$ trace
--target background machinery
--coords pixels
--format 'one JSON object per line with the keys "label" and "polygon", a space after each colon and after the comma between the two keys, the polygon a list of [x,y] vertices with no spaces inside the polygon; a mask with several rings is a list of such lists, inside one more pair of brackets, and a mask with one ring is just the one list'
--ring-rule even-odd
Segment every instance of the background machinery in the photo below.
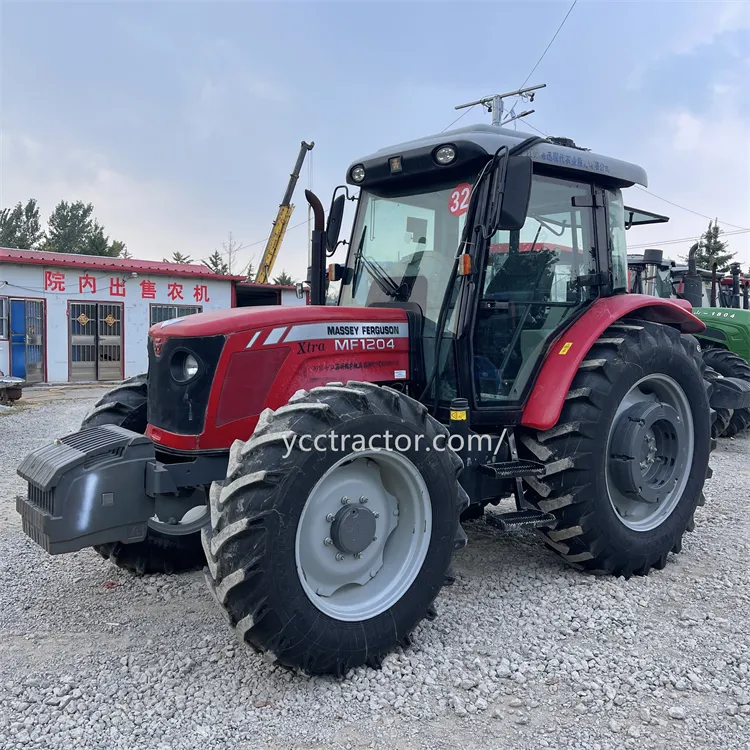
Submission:
{"label": "background machinery", "polygon": [[647,182],[641,167],[578,148],[571,140],[544,139],[500,127],[476,125],[391,146],[351,163],[346,183],[359,191],[347,261],[328,268],[328,279],[342,281],[337,305],[325,305],[325,254],[337,245],[346,195],[335,191],[326,226],[320,201],[308,192],[315,216],[309,275],[311,306],[243,308],[199,314],[158,324],[150,330],[148,376],[125,383],[103,400],[81,430],[33,451],[17,469],[29,488],[16,502],[26,533],[52,555],[98,545],[120,565],[130,548],[129,568],[188,567],[198,534],[202,539],[209,589],[240,637],[253,647],[306,672],[343,674],[359,665],[376,666],[394,647],[406,647],[417,623],[432,618],[455,551],[468,543],[459,518],[513,496],[514,511],[485,514],[500,529],[536,528],[549,548],[580,571],[629,577],[662,568],[692,528],[709,470],[712,387],[695,336],[706,329],[684,301],[628,293],[623,188]]}
{"label": "background machinery", "polygon": [[[750,401],[741,395],[750,385],[750,288],[750,280],[743,278],[738,262],[731,265],[730,273],[718,275],[715,268],[711,270],[696,268],[693,252],[686,263],[682,265],[664,258],[661,249],[646,249],[643,255],[629,255],[630,288],[633,293],[644,293],[665,298],[685,299],[691,303],[694,314],[706,323],[706,329],[697,336],[702,346],[704,362],[724,379],[715,389],[715,400],[712,404],[718,414],[712,429],[715,437],[732,437],[750,427]],[[728,399],[728,388],[735,391],[734,397]]]}
{"label": "background machinery", "polygon": [[299,153],[285,193],[281,202],[262,256],[258,268],[254,281],[258,283],[270,283],[272,270],[278,256],[294,207],[291,201],[307,152],[313,149],[314,142],[309,143],[302,141]]}

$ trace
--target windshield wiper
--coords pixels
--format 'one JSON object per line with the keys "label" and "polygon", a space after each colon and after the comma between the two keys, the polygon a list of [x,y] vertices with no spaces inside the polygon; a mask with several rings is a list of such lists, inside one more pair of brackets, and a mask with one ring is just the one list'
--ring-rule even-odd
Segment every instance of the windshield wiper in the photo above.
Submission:
{"label": "windshield wiper", "polygon": [[401,288],[393,279],[377,262],[366,257],[363,252],[363,247],[367,229],[365,224],[358,246],[355,260],[352,287],[356,289],[356,283],[360,268],[364,267],[384,294],[394,299],[399,299]]}

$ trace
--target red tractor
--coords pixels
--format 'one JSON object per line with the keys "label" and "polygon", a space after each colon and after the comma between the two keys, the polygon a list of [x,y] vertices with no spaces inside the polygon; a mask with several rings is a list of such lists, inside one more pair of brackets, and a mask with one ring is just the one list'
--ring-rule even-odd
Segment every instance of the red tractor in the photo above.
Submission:
{"label": "red tractor", "polygon": [[[537,528],[548,546],[581,571],[628,577],[663,568],[692,526],[709,470],[711,411],[700,348],[692,335],[705,329],[684,301],[628,294],[623,188],[647,182],[642,168],[578,148],[568,140],[543,139],[492,126],[474,126],[390,147],[352,163],[346,185],[336,189],[325,229],[320,201],[308,192],[316,217],[308,279],[312,304],[301,307],[257,307],[200,314],[156,324],[149,332],[149,374],[125,382],[103,398],[78,431],[30,454],[18,468],[29,489],[17,502],[25,532],[53,555],[92,546],[120,566],[139,573],[207,566],[208,585],[232,626],[248,644],[308,673],[343,673],[359,664],[375,665],[397,645],[406,645],[416,624],[435,615],[434,603],[450,574],[453,552],[467,544],[460,520],[483,515],[485,507],[514,494],[514,512],[485,514],[500,529]],[[346,264],[324,265],[336,246],[347,196],[357,204]],[[341,281],[338,305],[324,305],[329,280]]]}

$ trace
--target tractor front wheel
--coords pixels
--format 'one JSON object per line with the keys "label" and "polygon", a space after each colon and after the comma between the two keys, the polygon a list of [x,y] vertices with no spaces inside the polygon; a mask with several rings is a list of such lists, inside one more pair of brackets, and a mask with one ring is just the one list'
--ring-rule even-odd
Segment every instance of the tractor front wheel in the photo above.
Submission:
{"label": "tractor front wheel", "polygon": [[527,430],[519,436],[524,456],[545,463],[548,469],[544,478],[528,478],[526,497],[534,506],[557,517],[556,527],[542,532],[546,543],[571,564],[591,572],[626,576],[643,575],[666,564],[669,552],[679,552],[684,531],[693,529],[695,508],[703,501],[702,488],[707,475],[711,445],[708,385],[703,376],[704,366],[696,339],[662,325],[641,321],[622,321],[606,331],[583,360],[571,386],[558,424],[546,431]]}
{"label": "tractor front wheel", "polygon": [[[362,664],[376,666],[389,650],[410,643],[410,633],[423,618],[434,616],[433,602],[444,584],[454,549],[466,543],[458,518],[468,501],[456,478],[463,464],[452,451],[431,448],[445,428],[428,415],[425,406],[398,392],[366,383],[348,382],[298,392],[285,407],[264,412],[250,441],[232,446],[226,482],[213,484],[210,497],[211,526],[202,533],[210,588],[238,635],[257,650],[272,652],[280,663],[314,674],[342,674]],[[391,449],[383,444],[389,434]]]}
{"label": "tractor front wheel", "polygon": [[[93,546],[96,552],[119,567],[140,575],[156,573],[174,573],[201,568],[205,563],[200,537],[200,529],[208,520],[205,492],[197,489],[191,496],[185,514],[173,524],[153,519],[149,520],[146,538],[140,542],[128,544],[117,542]],[[147,427],[147,379],[145,373],[130,378],[105,393],[83,420],[81,428],[112,424],[144,435]]]}

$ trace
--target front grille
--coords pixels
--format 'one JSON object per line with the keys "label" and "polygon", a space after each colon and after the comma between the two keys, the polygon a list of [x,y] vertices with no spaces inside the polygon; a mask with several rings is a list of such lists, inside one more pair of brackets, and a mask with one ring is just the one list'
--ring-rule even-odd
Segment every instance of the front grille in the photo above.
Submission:
{"label": "front grille", "polygon": [[[155,354],[152,337],[148,342],[149,367],[148,372],[148,424],[172,433],[187,435],[198,435],[203,432],[207,407],[213,381],[225,341],[225,336],[216,336],[183,338],[177,337],[164,339],[159,356]],[[185,384],[178,383],[171,375],[170,360],[177,350],[188,351],[201,362],[201,374],[194,380]]]}
{"label": "front grille", "polygon": [[28,486],[28,501],[36,507],[52,516],[54,515],[54,490],[45,491],[29,483]]}

